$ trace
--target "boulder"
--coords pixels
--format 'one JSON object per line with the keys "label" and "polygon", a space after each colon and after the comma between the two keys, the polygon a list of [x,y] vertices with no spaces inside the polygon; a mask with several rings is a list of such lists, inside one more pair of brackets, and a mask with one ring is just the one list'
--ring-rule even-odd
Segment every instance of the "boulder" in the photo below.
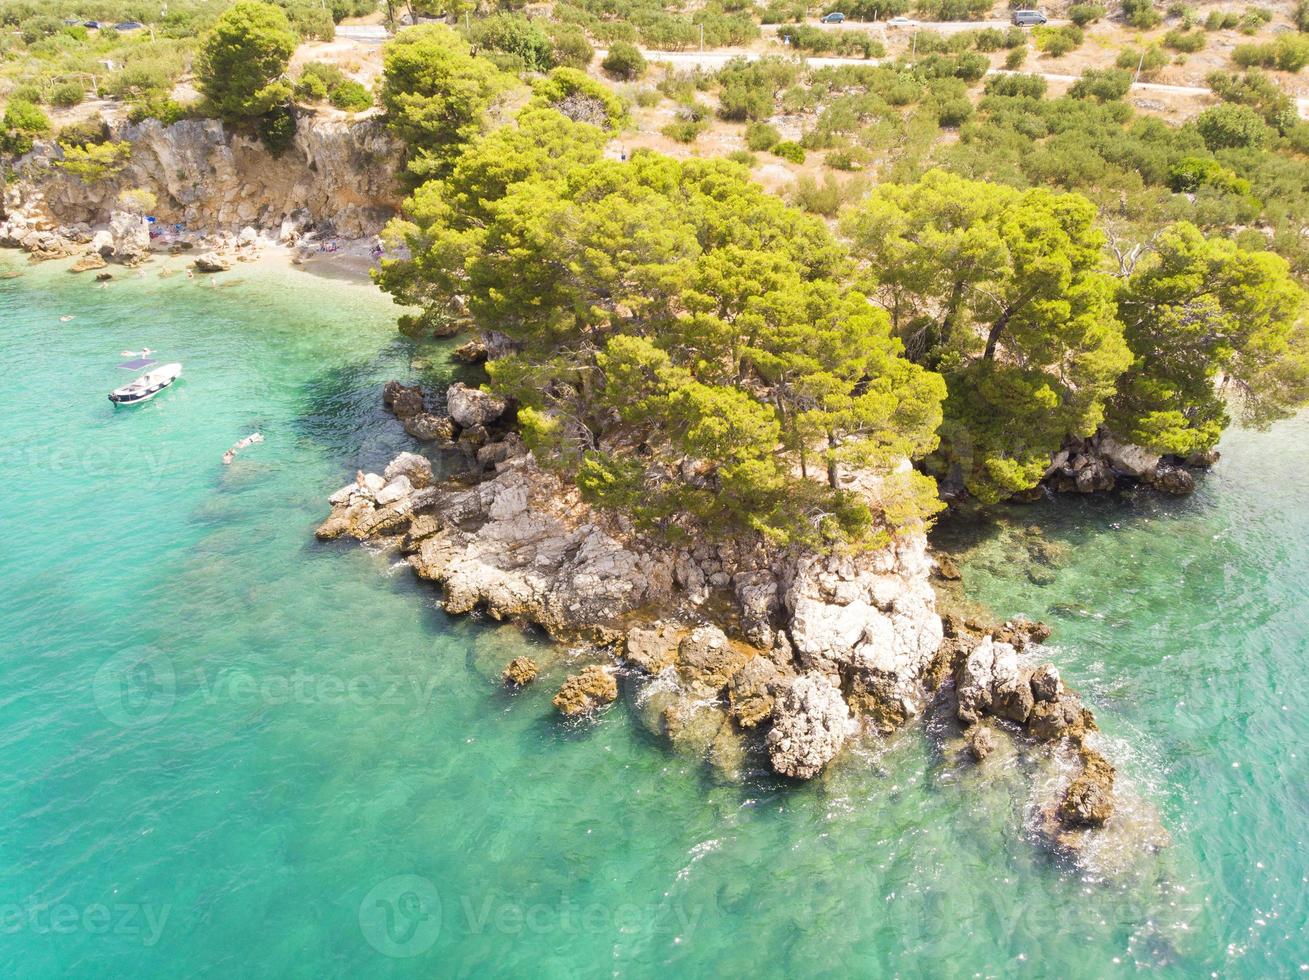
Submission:
{"label": "boulder", "polygon": [[390,480],[374,497],[378,506],[386,506],[408,498],[414,489],[407,476],[401,474]]}
{"label": "boulder", "polygon": [[1039,741],[1051,741],[1067,736],[1077,736],[1094,727],[1094,722],[1089,713],[1083,706],[1078,696],[1069,691],[1053,700],[1035,701],[1027,721],[1029,733]]}
{"label": "boulder", "polygon": [[939,578],[946,581],[958,581],[962,579],[962,574],[954,560],[948,554],[938,553],[934,556],[935,572]]}
{"label": "boulder", "polygon": [[992,709],[994,714],[1021,724],[1025,724],[1035,703],[1030,681],[1030,672],[1020,669],[1017,678],[1007,678],[1005,682],[996,685]]}
{"label": "boulder", "polygon": [[499,419],[507,411],[508,404],[506,400],[477,388],[470,387],[460,382],[456,382],[447,389],[447,403],[450,416],[461,428],[467,429],[479,426],[487,426]]}
{"label": "boulder", "polygon": [[1033,673],[1031,679],[1031,686],[1034,702],[1052,702],[1058,699],[1063,692],[1063,687],[1059,672],[1052,664],[1047,663],[1039,666]]}
{"label": "boulder", "polygon": [[433,480],[433,473],[430,461],[416,453],[402,452],[384,468],[383,477],[388,481],[392,481],[401,476],[406,477],[412,489],[420,489],[430,486]]}
{"label": "boulder", "polygon": [[487,361],[488,353],[485,341],[480,337],[476,337],[453,349],[450,353],[451,359],[459,363],[473,365]]}
{"label": "boulder", "polygon": [[970,756],[977,762],[981,762],[994,751],[997,746],[997,741],[994,731],[987,725],[977,725],[970,729],[965,737],[965,746]]}
{"label": "boulder", "polygon": [[149,226],[141,215],[123,211],[116,211],[111,213],[109,225],[109,232],[112,238],[113,258],[127,264],[136,264],[148,256],[150,248]]}
{"label": "boulder", "polygon": [[1164,493],[1175,495],[1184,495],[1192,493],[1195,488],[1195,479],[1189,470],[1184,467],[1170,464],[1161,464],[1157,469],[1150,480],[1151,486]]}
{"label": "boulder", "polygon": [[211,251],[196,257],[193,262],[195,269],[203,273],[216,273],[230,270],[231,264],[227,259]]}
{"label": "boulder", "polygon": [[102,229],[94,233],[89,244],[89,251],[104,257],[111,256],[113,253],[114,241],[112,233],[106,229]]}
{"label": "boulder", "polygon": [[442,526],[440,520],[433,514],[418,514],[412,518],[409,526],[401,542],[401,550],[406,554],[412,554],[418,551],[423,541],[438,533]]}
{"label": "boulder", "polygon": [[730,677],[728,685],[730,714],[743,729],[753,728],[771,716],[775,699],[774,691],[795,675],[784,673],[769,657],[757,656],[749,660]]}
{"label": "boulder", "polygon": [[395,416],[403,420],[424,411],[424,401],[422,388],[416,385],[411,387],[406,386],[397,381],[389,381],[383,386],[382,397],[384,406],[390,409]]}
{"label": "boulder", "polygon": [[660,623],[652,627],[634,627],[627,632],[625,640],[625,658],[636,667],[651,675],[657,674],[676,663],[679,643],[684,631],[676,625]]}
{"label": "boulder", "polygon": [[778,774],[800,779],[808,779],[818,774],[840,749],[851,730],[850,713],[838,687],[828,676],[814,672],[797,677],[781,691],[773,706],[773,726],[766,739],[771,765]]}
{"label": "boulder", "polygon": [[522,687],[532,682],[538,674],[538,665],[531,659],[525,656],[514,657],[505,668],[502,675],[503,682],[509,686]]}
{"label": "boulder", "polygon": [[672,589],[671,559],[658,544],[644,540],[626,541],[615,537],[581,499],[579,491],[540,469],[531,455],[519,455],[501,464],[493,475],[471,486],[456,483],[414,492],[414,512],[437,514],[443,530],[427,538],[409,560],[419,576],[443,585],[445,609],[453,615],[482,607],[494,618],[518,618],[540,625],[552,635],[570,640],[580,636],[607,643],[617,639],[615,626],[636,608],[651,605],[669,606]]}
{"label": "boulder", "polygon": [[[454,442],[456,428],[452,420],[448,417],[420,411],[402,418],[402,426],[407,434],[422,441],[434,441],[447,444]],[[405,405],[406,411],[409,405],[406,401]]]}
{"label": "boulder", "polygon": [[1105,459],[1117,472],[1139,479],[1149,479],[1154,473],[1160,461],[1160,456],[1136,445],[1119,441],[1106,433],[1101,433],[1097,441],[1097,447]]}
{"label": "boulder", "polygon": [[96,270],[105,268],[107,264],[105,259],[97,252],[88,252],[75,260],[69,267],[68,271],[72,273],[77,273]]}
{"label": "boulder", "polygon": [[789,616],[788,632],[797,662],[806,670],[848,677],[863,676],[871,681],[865,693],[885,701],[884,717],[907,717],[919,709],[914,704],[925,701],[924,678],[942,641],[942,624],[935,607],[935,594],[930,583],[931,563],[924,534],[905,533],[884,549],[852,555],[803,556],[783,570],[782,607]]}
{"label": "boulder", "polygon": [[1016,649],[1010,644],[996,641],[986,635],[967,655],[958,669],[956,679],[957,713],[960,720],[967,724],[975,724],[983,715],[995,712],[997,695],[1004,691],[1006,696],[1022,684]]}
{"label": "boulder", "polygon": [[1084,746],[1080,753],[1081,771],[1071,782],[1058,808],[1058,817],[1066,826],[1103,826],[1115,810],[1113,794],[1116,770],[1099,752]]}
{"label": "boulder", "polygon": [[678,673],[683,683],[692,690],[707,694],[715,694],[723,690],[734,673],[743,667],[752,654],[730,642],[722,630],[715,626],[703,626],[695,629],[680,641],[678,649]]}
{"label": "boulder", "polygon": [[592,712],[600,707],[616,700],[618,692],[616,682],[611,673],[602,666],[592,664],[577,674],[567,678],[552,701],[555,708],[565,716],[570,717]]}

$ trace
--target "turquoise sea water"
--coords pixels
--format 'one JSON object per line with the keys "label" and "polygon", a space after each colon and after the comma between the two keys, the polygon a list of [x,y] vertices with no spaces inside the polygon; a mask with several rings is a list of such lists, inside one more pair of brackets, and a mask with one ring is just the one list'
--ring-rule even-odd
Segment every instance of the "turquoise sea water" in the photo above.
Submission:
{"label": "turquoise sea water", "polygon": [[[981,777],[917,731],[849,753],[827,779],[796,789],[762,776],[732,785],[654,741],[623,702],[590,727],[561,729],[548,701],[568,662],[510,628],[445,617],[431,594],[384,555],[311,539],[330,491],[410,444],[379,407],[379,382],[414,375],[413,357],[433,359],[432,378],[447,374],[441,357],[395,336],[390,305],[371,290],[296,273],[237,269],[219,290],[155,271],[96,290],[86,278],[2,258],[0,313],[8,370],[0,395],[0,444],[6,478],[0,566],[0,975],[20,977],[845,976],[1293,976],[1309,965],[1309,766],[1306,762],[1309,632],[1309,418],[1227,438],[1225,462],[1188,501],[1130,496],[1016,510],[1012,522],[947,528],[943,537],[962,548],[969,593],[999,611],[1046,617],[1065,677],[1093,703],[1129,787],[1159,807],[1174,846],[1110,881],[1076,872],[1032,842],[1011,780]],[[148,405],[115,410],[106,399],[120,351],[147,345],[185,364],[184,380]],[[510,697],[495,682],[505,661],[530,648],[551,665],[542,684]],[[1032,523],[1064,557],[1029,574],[1014,531]],[[267,439],[224,468],[222,450],[257,428]]]}

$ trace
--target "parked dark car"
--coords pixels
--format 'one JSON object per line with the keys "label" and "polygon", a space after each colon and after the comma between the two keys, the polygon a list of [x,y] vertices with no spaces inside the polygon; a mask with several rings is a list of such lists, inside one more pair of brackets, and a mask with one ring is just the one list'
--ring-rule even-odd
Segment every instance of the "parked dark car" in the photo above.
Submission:
{"label": "parked dark car", "polygon": [[821,23],[843,23],[845,19],[844,13],[840,12],[831,12],[821,18]]}
{"label": "parked dark car", "polygon": [[133,21],[127,21],[114,25],[115,29],[121,32],[139,30],[144,28],[144,23]]}
{"label": "parked dark car", "polygon": [[1042,25],[1047,24],[1047,17],[1041,10],[1018,10],[1013,12],[1011,19],[1013,24],[1019,26]]}

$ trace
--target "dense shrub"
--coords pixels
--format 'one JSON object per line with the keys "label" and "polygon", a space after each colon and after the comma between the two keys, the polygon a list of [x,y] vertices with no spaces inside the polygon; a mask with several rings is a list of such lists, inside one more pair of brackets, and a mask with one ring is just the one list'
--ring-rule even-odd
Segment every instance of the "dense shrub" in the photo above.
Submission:
{"label": "dense shrub", "polygon": [[2,125],[3,131],[0,135],[0,151],[15,155],[21,155],[30,151],[33,145],[34,139],[49,135],[52,129],[50,120],[40,108],[31,102],[11,98],[4,113]]}
{"label": "dense shrub", "polygon": [[640,78],[646,70],[646,59],[635,46],[627,43],[619,42],[611,46],[601,64],[604,71],[612,77],[624,80],[632,80]]}
{"label": "dense shrub", "polygon": [[778,94],[798,79],[798,68],[792,61],[780,58],[768,57],[753,61],[737,58],[732,59],[718,72],[717,79],[721,87],[719,95],[719,115],[724,119],[738,121],[766,119],[773,114],[774,103]]}
{"label": "dense shrub", "polygon": [[1106,8],[1100,4],[1086,3],[1074,3],[1067,11],[1068,18],[1077,26],[1084,27],[1088,24],[1098,21],[1106,15]]}
{"label": "dense shrub", "polygon": [[584,70],[589,67],[594,57],[594,49],[581,29],[573,25],[558,24],[551,27],[552,57],[553,65]]}
{"label": "dense shrub", "polygon": [[1233,51],[1233,60],[1238,66],[1272,68],[1293,73],[1298,72],[1309,63],[1309,37],[1290,33],[1279,36],[1274,42],[1265,44],[1238,44]]}
{"label": "dense shrub", "polygon": [[1206,79],[1209,86],[1223,101],[1248,106],[1258,112],[1266,123],[1282,133],[1286,133],[1298,123],[1299,115],[1295,103],[1276,82],[1257,68],[1244,73],[1213,72]]}
{"label": "dense shrub", "polygon": [[1185,53],[1194,53],[1203,49],[1206,42],[1205,34],[1199,30],[1187,31],[1173,29],[1165,34],[1163,42],[1164,46],[1173,50]]}
{"label": "dense shrub", "polygon": [[116,175],[125,167],[131,155],[131,144],[125,140],[94,143],[60,145],[63,157],[55,162],[55,166],[87,183],[92,183]]}
{"label": "dense shrub", "polygon": [[53,105],[66,108],[79,104],[85,98],[85,88],[81,82],[69,81],[57,85],[52,89],[50,100]]}
{"label": "dense shrub", "polygon": [[1033,29],[1033,35],[1037,48],[1052,57],[1060,57],[1078,48],[1084,41],[1084,32],[1075,25],[1066,25],[1061,27],[1038,27]]}
{"label": "dense shrub", "polygon": [[774,145],[770,150],[774,155],[780,158],[794,163],[801,164],[805,161],[806,154],[804,148],[797,143],[789,141],[783,141]]}
{"label": "dense shrub", "polygon": [[105,142],[109,137],[109,129],[105,121],[98,117],[77,122],[61,127],[56,138],[58,143],[68,146],[85,146],[89,144]]}
{"label": "dense shrub", "polygon": [[1131,26],[1142,29],[1147,29],[1157,26],[1163,18],[1155,7],[1153,0],[1122,0],[1121,11],[1124,20]]}
{"label": "dense shrub", "polygon": [[279,81],[297,45],[296,36],[290,31],[287,17],[280,8],[254,0],[238,0],[219,20],[202,41],[197,58],[196,71],[198,86],[216,113],[225,119],[234,120],[265,115],[290,96],[290,87]]}
{"label": "dense shrub", "polygon": [[332,91],[330,95],[331,104],[337,108],[348,111],[363,111],[373,106],[373,97],[367,88],[362,84],[353,80],[346,80]]}
{"label": "dense shrub", "polygon": [[1194,126],[1210,151],[1233,148],[1258,148],[1266,142],[1268,129],[1264,121],[1257,112],[1247,106],[1230,103],[1226,103],[1205,109],[1194,121]]}
{"label": "dense shrub", "polygon": [[1211,158],[1195,157],[1186,157],[1174,164],[1169,170],[1168,185],[1174,192],[1196,192],[1203,186],[1209,186],[1224,192],[1245,195],[1250,193],[1251,185],[1249,181],[1239,177],[1235,172]]}
{"label": "dense shrub", "polygon": [[745,137],[747,146],[750,150],[759,152],[768,151],[781,142],[781,136],[774,126],[762,122],[752,122],[747,126]]}
{"label": "dense shrub", "polygon": [[469,39],[474,49],[480,52],[486,51],[489,57],[504,70],[518,71],[545,72],[554,66],[554,45],[544,29],[536,22],[516,14],[498,14],[475,22]]}
{"label": "dense shrub", "polygon": [[1047,90],[1047,80],[1040,75],[1030,74],[1002,74],[993,76],[987,79],[984,90],[987,95],[1034,98],[1038,99],[1043,97]]}
{"label": "dense shrub", "polygon": [[1169,56],[1157,46],[1151,45],[1143,51],[1127,48],[1120,53],[1116,61],[1116,66],[1121,69],[1133,72],[1139,71],[1142,78],[1152,78],[1163,68],[1169,64]]}
{"label": "dense shrub", "polygon": [[1130,89],[1132,84],[1132,74],[1128,71],[1116,67],[1103,69],[1087,69],[1080,78],[1070,89],[1068,95],[1073,98],[1092,98],[1101,102],[1113,101],[1122,99]]}
{"label": "dense shrub", "polygon": [[155,119],[168,126],[187,117],[189,109],[165,95],[151,94],[131,103],[129,110],[129,120],[137,124],[146,119]]}

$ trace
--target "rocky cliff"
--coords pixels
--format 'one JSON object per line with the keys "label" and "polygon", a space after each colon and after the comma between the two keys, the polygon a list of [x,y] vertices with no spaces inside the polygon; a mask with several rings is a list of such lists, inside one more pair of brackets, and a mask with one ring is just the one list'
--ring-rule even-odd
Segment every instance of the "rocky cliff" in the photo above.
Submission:
{"label": "rocky cliff", "polygon": [[89,241],[94,228],[109,226],[119,208],[118,197],[123,190],[142,189],[151,192],[158,202],[150,209],[161,230],[178,228],[183,238],[234,234],[249,228],[286,239],[308,231],[350,239],[374,236],[397,210],[402,199],[393,177],[400,167],[400,147],[388,136],[380,119],[370,116],[354,120],[307,116],[300,119],[292,147],[275,159],[258,140],[234,133],[217,120],[185,120],[166,126],[155,120],[117,124],[111,138],[129,143],[131,152],[120,172],[89,182],[57,167],[64,154],[57,142],[42,143],[15,165],[16,181],[5,191],[6,238],[19,245],[24,231],[36,231],[82,244]]}

